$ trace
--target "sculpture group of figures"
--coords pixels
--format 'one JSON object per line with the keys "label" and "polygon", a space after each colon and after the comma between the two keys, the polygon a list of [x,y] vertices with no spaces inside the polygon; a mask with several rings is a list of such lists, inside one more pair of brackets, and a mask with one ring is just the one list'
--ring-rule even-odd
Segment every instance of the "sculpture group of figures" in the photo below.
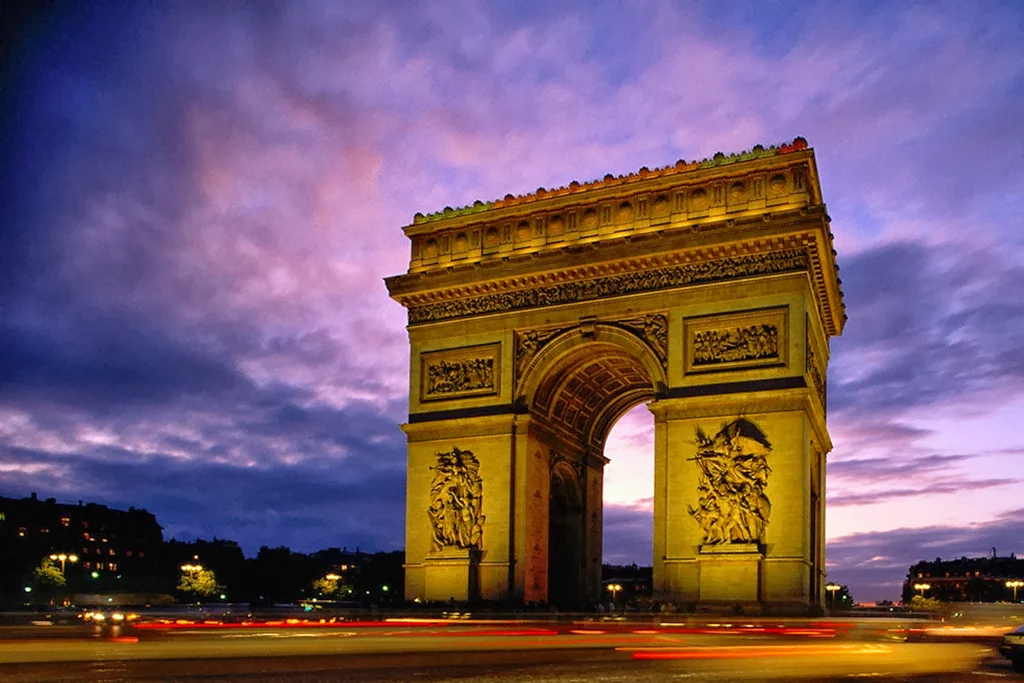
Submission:
{"label": "sculpture group of figures", "polygon": [[778,330],[774,325],[762,324],[725,330],[707,330],[694,333],[694,364],[703,364],[778,357]]}
{"label": "sculpture group of figures", "polygon": [[448,547],[456,547],[462,549],[479,549],[485,518],[482,514],[482,480],[479,474],[479,462],[472,452],[455,447],[451,452],[437,454],[437,465],[429,468],[435,472],[431,485],[429,514],[432,530],[432,550],[436,552]]}
{"label": "sculpture group of figures", "polygon": [[479,389],[494,388],[493,357],[452,361],[439,361],[428,366],[428,394],[440,394],[455,393]]}
{"label": "sculpture group of figures", "polygon": [[739,418],[723,427],[713,438],[709,438],[699,427],[696,432],[697,454],[694,458],[701,470],[698,486],[698,507],[689,506],[689,512],[702,527],[704,545],[714,545],[733,543],[764,543],[765,529],[769,519],[771,506],[765,491],[770,470],[766,457],[772,447],[761,429],[747,419]]}

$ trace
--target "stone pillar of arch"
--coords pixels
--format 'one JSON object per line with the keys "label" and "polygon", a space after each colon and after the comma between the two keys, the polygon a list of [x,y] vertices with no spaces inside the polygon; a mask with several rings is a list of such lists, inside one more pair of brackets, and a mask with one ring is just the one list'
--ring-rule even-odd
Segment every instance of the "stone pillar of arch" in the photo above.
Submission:
{"label": "stone pillar of arch", "polygon": [[654,579],[656,598],[688,606],[703,605],[785,610],[814,608],[824,602],[824,460],[831,447],[825,423],[825,381],[830,337],[841,332],[845,317],[827,212],[821,198],[813,152],[799,139],[790,144],[619,177],[422,216],[404,229],[412,244],[409,272],[386,280],[391,296],[408,308],[411,356],[406,538],[406,596],[427,601],[484,600],[582,605],[600,598],[603,477],[606,436],[617,419],[634,405],[647,404],[655,418]]}

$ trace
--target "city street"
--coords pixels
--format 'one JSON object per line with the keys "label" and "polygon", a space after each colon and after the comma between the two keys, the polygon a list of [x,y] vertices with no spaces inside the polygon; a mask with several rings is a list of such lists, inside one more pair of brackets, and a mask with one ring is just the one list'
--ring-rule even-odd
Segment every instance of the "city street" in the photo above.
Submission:
{"label": "city street", "polygon": [[962,681],[1016,678],[1009,666],[988,642],[907,642],[879,636],[879,631],[840,634],[828,627],[766,628],[755,626],[716,629],[635,624],[494,622],[469,624],[277,625],[174,625],[168,628],[57,627],[0,631],[0,679],[7,683],[35,683],[45,681],[295,681],[572,681],[636,682],[670,680],[758,681],[767,679],[816,681],[869,677],[883,680]]}

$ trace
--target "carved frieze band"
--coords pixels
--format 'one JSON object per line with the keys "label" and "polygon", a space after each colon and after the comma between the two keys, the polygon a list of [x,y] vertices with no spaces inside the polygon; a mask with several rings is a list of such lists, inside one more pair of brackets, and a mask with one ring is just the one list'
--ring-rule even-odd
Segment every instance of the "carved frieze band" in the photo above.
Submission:
{"label": "carved frieze band", "polygon": [[436,464],[430,468],[435,473],[431,483],[428,513],[432,531],[432,552],[440,552],[449,547],[464,549],[480,549],[485,518],[482,512],[482,479],[479,474],[480,464],[472,452],[453,447],[452,451],[438,454]]}
{"label": "carved frieze band", "polygon": [[802,249],[789,249],[758,254],[742,255],[664,268],[616,274],[587,280],[562,282],[523,290],[496,293],[475,297],[409,306],[409,324],[419,324],[477,315],[503,312],[659,290],[675,287],[716,282],[734,279],[808,270],[809,264],[807,252]]}
{"label": "carved frieze band", "polygon": [[689,373],[716,371],[785,364],[787,353],[787,308],[781,307],[685,319],[684,321],[686,356],[685,371]]}
{"label": "carved frieze band", "polygon": [[760,544],[762,548],[765,542],[765,532],[771,512],[771,503],[766,493],[768,478],[771,471],[767,456],[772,452],[772,446],[761,428],[746,418],[738,418],[724,425],[714,437],[708,437],[700,427],[696,429],[696,455],[688,460],[695,461],[700,471],[698,482],[698,506],[688,506],[688,511],[701,527],[703,537],[702,544],[708,546],[721,546],[729,544]]}
{"label": "carved frieze band", "polygon": [[466,347],[421,354],[421,401],[439,400],[491,395],[499,393],[500,369],[500,344]]}

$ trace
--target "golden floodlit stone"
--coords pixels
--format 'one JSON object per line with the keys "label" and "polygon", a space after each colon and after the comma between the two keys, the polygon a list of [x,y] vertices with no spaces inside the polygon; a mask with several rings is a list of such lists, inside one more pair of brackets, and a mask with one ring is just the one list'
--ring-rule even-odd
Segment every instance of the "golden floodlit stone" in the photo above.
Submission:
{"label": "golden floodlit stone", "polygon": [[422,216],[403,229],[411,242],[409,272],[385,279],[391,296],[408,309],[411,354],[406,527],[406,597],[430,601],[507,600],[576,606],[601,600],[602,502],[605,440],[615,421],[633,406],[646,404],[654,416],[654,598],[682,605],[741,606],[751,609],[809,609],[824,604],[824,460],[831,447],[824,416],[829,337],[841,334],[846,315],[813,151],[801,137],[793,143],[622,176],[547,190]]}

